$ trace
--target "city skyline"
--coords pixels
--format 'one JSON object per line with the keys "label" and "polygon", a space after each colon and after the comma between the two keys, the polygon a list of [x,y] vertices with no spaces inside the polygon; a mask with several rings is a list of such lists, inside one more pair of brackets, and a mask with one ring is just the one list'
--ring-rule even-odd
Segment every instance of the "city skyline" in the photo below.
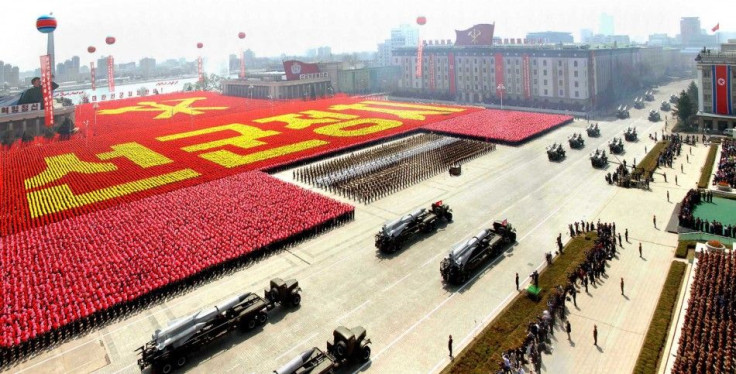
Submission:
{"label": "city skyline", "polygon": [[[644,42],[649,34],[664,33],[673,36],[679,33],[680,18],[687,16],[700,17],[702,27],[708,31],[719,22],[721,31],[730,31],[729,27],[720,20],[715,0],[710,0],[703,4],[683,4],[674,9],[662,1],[643,3],[629,2],[614,4],[596,0],[581,5],[572,1],[562,1],[551,4],[523,1],[515,2],[513,7],[494,8],[493,4],[479,1],[467,1],[449,8],[447,2],[433,1],[399,3],[379,0],[368,6],[351,1],[322,0],[305,3],[292,0],[275,3],[260,1],[218,1],[218,7],[199,8],[200,3],[193,0],[148,2],[133,0],[122,4],[79,1],[60,9],[59,2],[40,0],[31,5],[11,3],[0,16],[2,33],[15,36],[0,45],[0,59],[20,67],[21,72],[38,68],[38,56],[45,53],[46,37],[35,29],[35,18],[53,11],[59,25],[55,33],[57,62],[79,55],[82,65],[110,53],[120,62],[138,61],[148,56],[161,61],[172,58],[194,59],[201,53],[211,69],[226,66],[228,55],[250,48],[258,56],[302,55],[309,49],[328,45],[334,54],[371,51],[376,51],[377,45],[389,37],[390,30],[402,24],[414,24],[417,16],[427,16],[427,23],[420,31],[422,39],[454,39],[454,30],[467,28],[474,24],[496,22],[496,36],[523,38],[528,31],[560,31],[573,33],[577,41],[581,29],[599,30],[599,16],[604,13],[612,16],[616,33],[628,35],[635,41]],[[109,35],[118,39],[114,45],[107,46],[103,40]],[[86,52],[90,44],[98,49],[93,55]],[[237,34],[241,31],[247,34],[245,40],[238,39]],[[196,49],[197,42],[203,42],[204,48]]]}

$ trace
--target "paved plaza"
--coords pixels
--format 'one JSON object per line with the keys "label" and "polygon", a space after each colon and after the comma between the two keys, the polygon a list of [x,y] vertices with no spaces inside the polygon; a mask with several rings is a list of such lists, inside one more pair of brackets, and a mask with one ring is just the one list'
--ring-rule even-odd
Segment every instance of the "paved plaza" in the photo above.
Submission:
{"label": "paved plaza", "polygon": [[[605,173],[615,171],[616,163],[603,170],[591,168],[589,153],[598,148],[605,150],[611,137],[620,137],[627,126],[637,126],[639,142],[625,142],[627,164],[641,159],[654,144],[647,134],[663,131],[664,121],[653,123],[647,120],[648,111],[686,87],[690,80],[660,87],[655,100],[642,110],[631,109],[631,119],[600,121],[601,137],[586,139],[584,150],[570,150],[566,138],[573,133],[584,133],[589,122],[578,120],[519,147],[499,146],[497,150],[463,165],[461,177],[442,174],[368,205],[362,205],[304,184],[294,183],[356,206],[355,221],[298,244],[242,269],[42,353],[5,371],[15,373],[138,373],[136,349],[150,339],[152,332],[171,320],[212,305],[229,296],[246,291],[261,293],[272,277],[296,278],[303,290],[302,306],[295,310],[276,308],[263,328],[247,334],[235,332],[193,356],[184,371],[194,373],[270,373],[298,353],[315,345],[323,350],[335,327],[363,325],[372,343],[372,360],[366,364],[353,366],[341,372],[392,373],[437,373],[448,364],[447,337],[452,333],[457,353],[517,295],[513,278],[517,271],[526,285],[528,274],[544,265],[544,252],[555,251],[558,232],[569,238],[567,224],[578,220],[616,222],[617,230],[629,229],[629,240],[607,271],[608,278],[577,298],[578,308],[571,308],[572,343],[558,327],[553,355],[544,355],[544,373],[629,373],[633,368],[677,244],[677,236],[663,231],[675,205],[696,183],[708,150],[700,143],[691,149],[693,153],[681,174],[679,157],[672,169],[666,168],[668,183],[657,174],[650,191],[617,188],[604,182]],[[456,243],[491,225],[494,219],[506,219],[517,228],[518,242],[461,287],[444,286],[439,271],[440,261]],[[441,199],[453,209],[454,220],[433,234],[421,237],[393,255],[381,255],[374,246],[374,236],[384,222]],[[568,157],[560,162],[549,162],[544,147],[554,142],[564,142]],[[599,346],[593,346],[592,333],[594,323],[599,327]],[[280,179],[292,181],[292,170],[275,174]],[[625,297],[620,294],[619,280],[622,276],[626,283]],[[652,215],[657,215],[658,229],[653,228]],[[643,258],[639,258],[638,243],[643,245]]]}

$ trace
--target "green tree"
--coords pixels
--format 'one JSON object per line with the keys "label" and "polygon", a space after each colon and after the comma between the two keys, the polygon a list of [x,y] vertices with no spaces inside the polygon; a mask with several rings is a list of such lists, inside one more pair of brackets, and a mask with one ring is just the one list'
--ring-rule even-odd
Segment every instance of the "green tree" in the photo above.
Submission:
{"label": "green tree", "polygon": [[692,81],[688,87],[687,89],[687,93],[689,97],[691,104],[692,108],[692,112],[695,113],[697,112],[698,94],[698,88],[694,81]]}
{"label": "green tree", "polygon": [[680,94],[680,96],[677,103],[677,107],[675,111],[682,124],[687,125],[689,117],[694,114],[693,109],[693,104],[691,100],[689,95],[683,90]]}

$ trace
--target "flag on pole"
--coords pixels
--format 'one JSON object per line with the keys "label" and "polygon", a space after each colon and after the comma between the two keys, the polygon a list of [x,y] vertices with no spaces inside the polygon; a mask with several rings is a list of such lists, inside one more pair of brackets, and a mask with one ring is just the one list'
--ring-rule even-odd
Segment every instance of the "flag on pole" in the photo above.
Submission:
{"label": "flag on pole", "polygon": [[96,69],[94,63],[95,62],[90,62],[90,66],[91,84],[91,88],[93,91],[96,90]]}
{"label": "flag on pole", "polygon": [[109,55],[107,60],[108,66],[107,65],[108,73],[108,89],[111,93],[115,91],[114,72],[114,61],[113,56]]}
{"label": "flag on pole", "polygon": [[718,23],[712,28],[712,32],[715,32],[719,30],[719,27],[720,23]]}

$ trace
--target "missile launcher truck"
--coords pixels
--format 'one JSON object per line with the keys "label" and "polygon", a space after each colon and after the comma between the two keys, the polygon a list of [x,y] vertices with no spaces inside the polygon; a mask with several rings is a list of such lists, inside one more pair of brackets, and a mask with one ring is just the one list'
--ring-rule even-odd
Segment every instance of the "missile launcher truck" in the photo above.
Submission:
{"label": "missile launcher truck", "polygon": [[381,229],[375,236],[375,245],[381,252],[388,253],[392,253],[398,251],[402,246],[404,242],[414,235],[421,232],[429,233],[435,230],[440,219],[444,219],[448,222],[452,222],[452,212],[448,205],[444,205],[441,200],[432,204],[430,210],[423,208],[418,209],[395,220],[386,222]]}
{"label": "missile launcher truck", "polygon": [[366,332],[365,328],[359,326],[352,329],[341,326],[333,331],[333,342],[327,342],[327,350],[326,352],[316,347],[311,348],[299,354],[286,364],[273,372],[276,374],[325,374],[332,373],[342,365],[357,362],[366,362],[370,359],[371,349],[369,345],[372,342],[366,338]]}
{"label": "missile launcher truck", "polygon": [[152,336],[152,340],[136,350],[141,353],[137,363],[142,371],[150,365],[154,372],[167,374],[186,365],[189,355],[204,346],[236,329],[247,331],[266,323],[268,319],[268,312],[280,303],[285,305],[298,306],[301,301],[300,288],[297,281],[292,279],[284,281],[278,277],[270,281],[270,288],[265,290],[265,299],[254,293],[248,292],[230,298],[210,308],[204,309],[188,316],[171,321],[165,328],[156,330]]}
{"label": "missile launcher truck", "polygon": [[584,148],[584,140],[581,134],[577,133],[572,135],[568,137],[570,148],[575,149],[580,149]]}
{"label": "missile launcher truck", "polygon": [[516,230],[505,220],[503,221],[494,221],[493,228],[483,230],[473,237],[458,244],[452,249],[446,258],[442,260],[440,267],[441,274],[444,281],[451,284],[461,284],[467,281],[471,274],[485,263],[488,259],[497,257],[509,245],[516,241]]}
{"label": "missile launcher truck", "polygon": [[589,137],[599,137],[600,135],[600,130],[598,124],[598,123],[593,124],[591,123],[587,128],[586,130]]}

